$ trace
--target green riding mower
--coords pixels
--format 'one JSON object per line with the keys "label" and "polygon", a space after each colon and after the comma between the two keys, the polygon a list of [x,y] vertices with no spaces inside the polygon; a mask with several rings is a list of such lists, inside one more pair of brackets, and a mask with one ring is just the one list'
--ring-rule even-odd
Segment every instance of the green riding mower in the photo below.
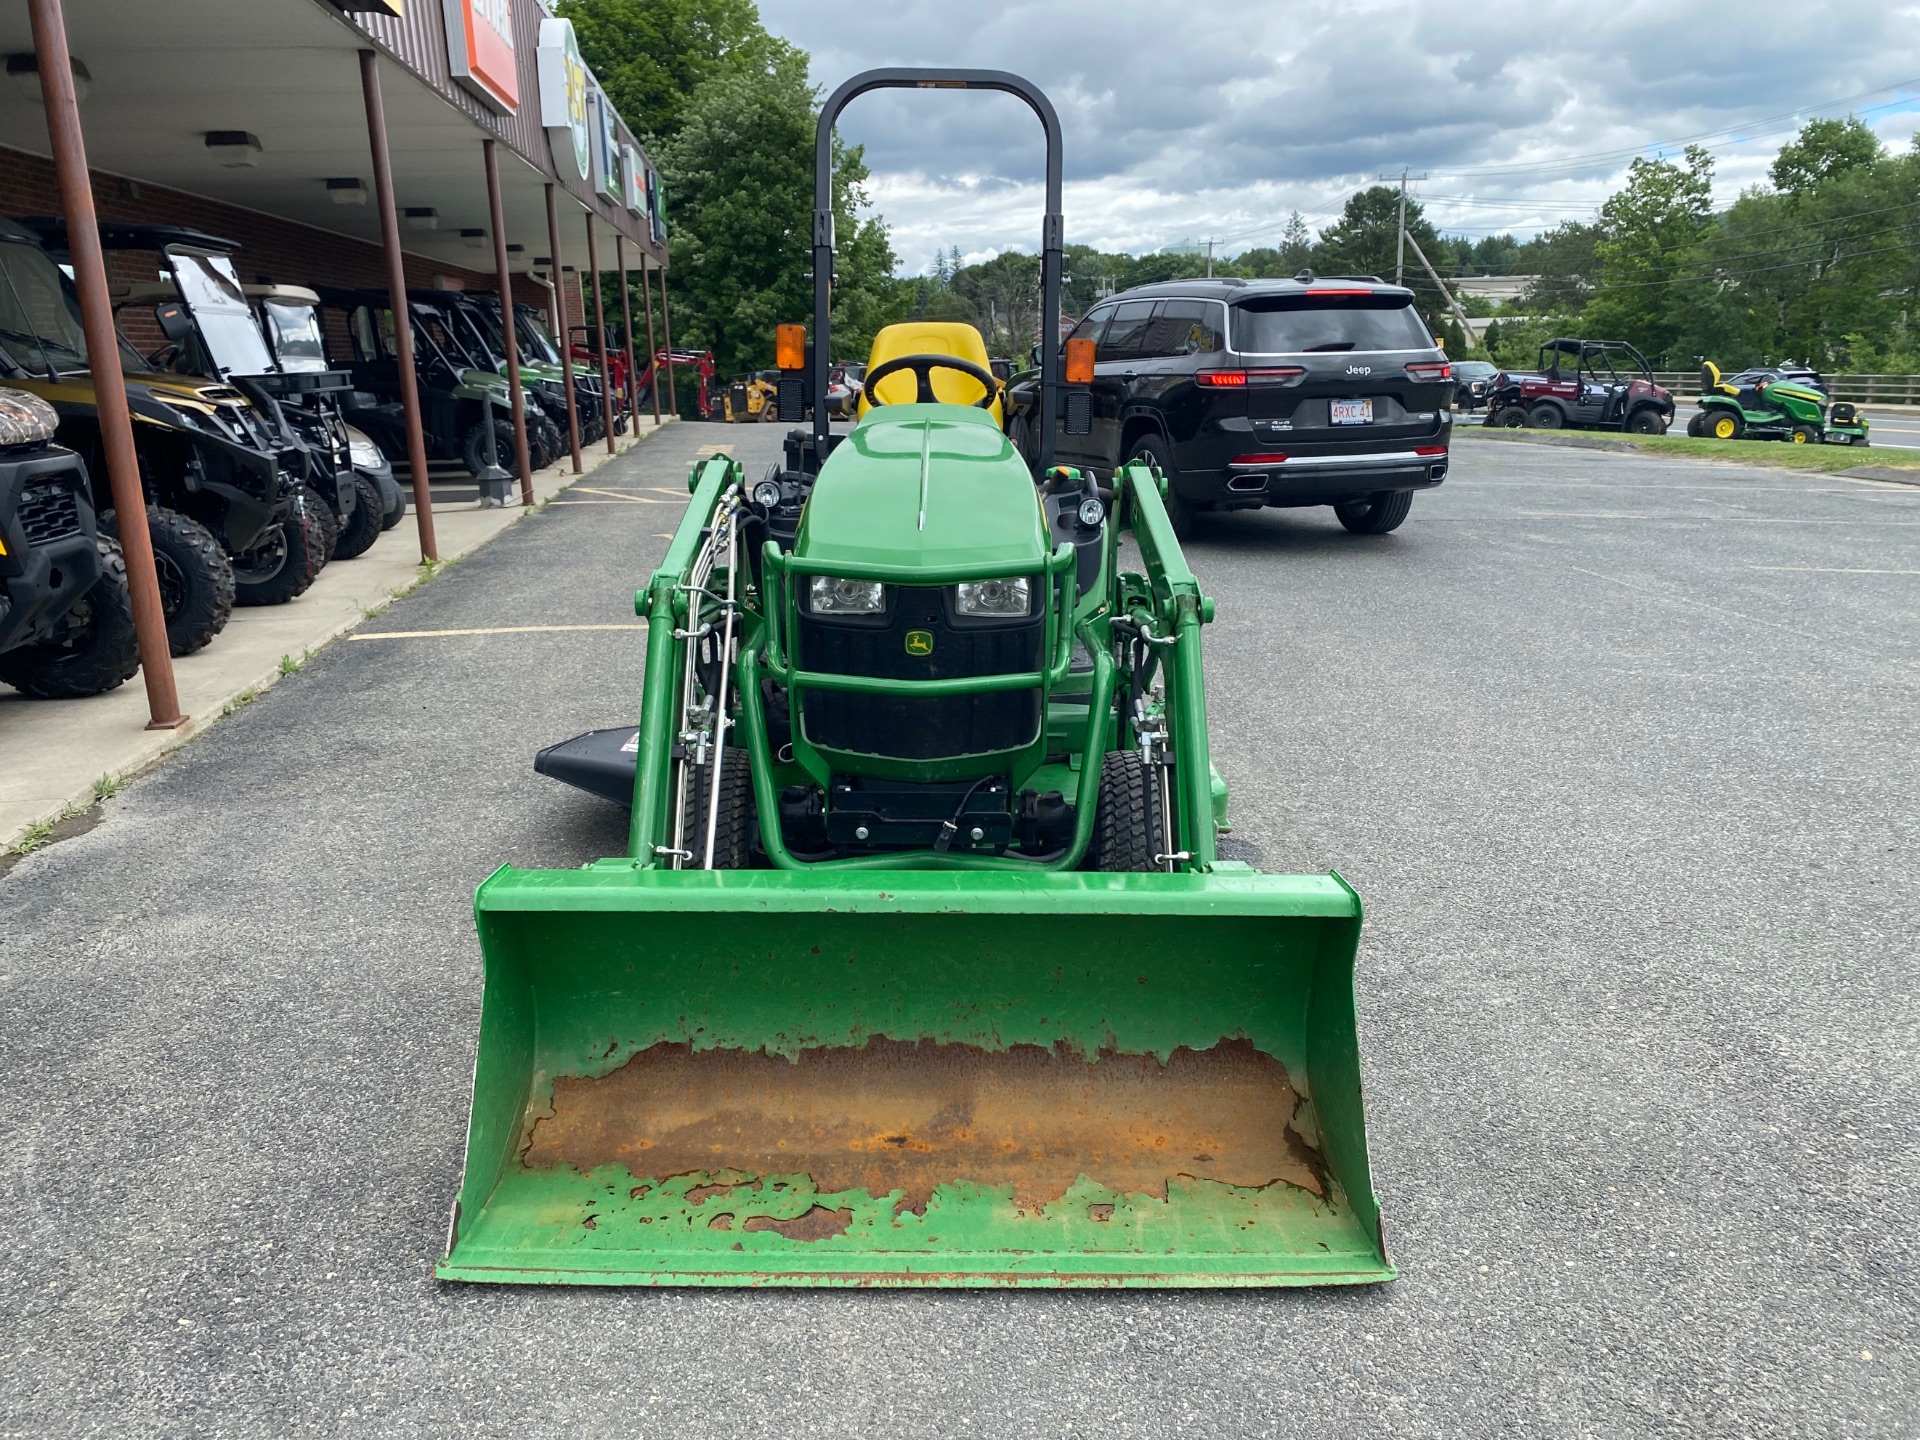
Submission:
{"label": "green riding mower", "polygon": [[[1043,238],[1042,333],[1056,331],[1061,282],[1060,127],[1042,92],[1003,72],[887,69],[856,76],[830,97],[818,121],[814,328],[782,327],[780,410],[814,422],[788,436],[784,462],[753,478],[728,455],[696,462],[685,517],[635,605],[648,627],[639,726],[594,732],[543,751],[537,769],[631,805],[629,854],[563,872],[501,868],[477,892],[485,987],[466,1163],[437,1274],[453,1281],[680,1285],[1241,1286],[1359,1283],[1392,1279],[1366,1151],[1354,1009],[1359,897],[1338,875],[1270,876],[1218,853],[1227,797],[1209,761],[1201,634],[1214,613],[1172,535],[1161,476],[1145,463],[1123,467],[1106,487],[1039,454],[1035,475],[994,420],[995,376],[959,353],[901,354],[866,371],[864,415],[850,433],[827,428],[832,125],[850,98],[877,87],[998,89],[1027,101],[1047,129],[1049,206]],[[1071,415],[1058,352],[1044,358],[1041,404]]]}
{"label": "green riding mower", "polygon": [[1700,409],[1688,423],[1688,435],[1723,440],[1778,440],[1796,444],[1825,443],[1867,446],[1870,442],[1868,422],[1850,402],[1830,402],[1823,392],[1804,381],[1777,376],[1766,370],[1743,372],[1728,381],[1711,361],[1702,365]]}

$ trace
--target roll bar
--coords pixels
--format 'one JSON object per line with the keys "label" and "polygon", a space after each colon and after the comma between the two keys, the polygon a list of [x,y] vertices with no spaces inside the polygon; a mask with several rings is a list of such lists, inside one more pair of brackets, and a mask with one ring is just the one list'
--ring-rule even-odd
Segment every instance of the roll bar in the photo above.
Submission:
{"label": "roll bar", "polygon": [[933,68],[883,68],[861,72],[841,84],[828,98],[819,116],[816,135],[816,191],[813,221],[814,343],[809,388],[814,409],[814,436],[818,454],[824,456],[829,446],[828,375],[831,361],[830,316],[834,249],[832,135],[839,113],[853,98],[879,88],[999,90],[1022,99],[1040,119],[1046,136],[1046,194],[1041,243],[1042,281],[1041,416],[1037,427],[1038,469],[1042,474],[1052,464],[1055,426],[1063,392],[1059,336],[1060,301],[1063,269],[1062,164],[1061,130],[1056,113],[1046,95],[1026,79],[1005,71]]}

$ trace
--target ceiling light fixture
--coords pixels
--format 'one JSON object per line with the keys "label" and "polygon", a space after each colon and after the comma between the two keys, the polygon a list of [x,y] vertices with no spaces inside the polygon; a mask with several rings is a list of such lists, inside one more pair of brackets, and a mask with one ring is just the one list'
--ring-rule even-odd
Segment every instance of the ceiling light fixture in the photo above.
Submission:
{"label": "ceiling light fixture", "polygon": [[206,132],[204,138],[205,147],[214,154],[220,164],[227,168],[251,168],[257,166],[263,148],[258,136],[243,130],[215,130]]}
{"label": "ceiling light fixture", "polygon": [[[35,104],[45,104],[40,78],[38,56],[31,52],[9,54],[6,59],[6,70],[24,96]],[[69,56],[77,104],[84,103],[91,80],[90,70],[81,59]]]}
{"label": "ceiling light fixture", "polygon": [[430,207],[407,207],[403,212],[406,227],[410,230],[421,231],[431,231],[437,229],[438,217],[437,210]]}
{"label": "ceiling light fixture", "polygon": [[364,184],[360,179],[352,177],[327,178],[325,185],[330,197],[336,205],[364,205],[368,198],[368,192]]}
{"label": "ceiling light fixture", "polygon": [[487,237],[486,230],[479,228],[464,228],[459,231],[460,238],[464,246],[468,248],[479,249],[485,248]]}

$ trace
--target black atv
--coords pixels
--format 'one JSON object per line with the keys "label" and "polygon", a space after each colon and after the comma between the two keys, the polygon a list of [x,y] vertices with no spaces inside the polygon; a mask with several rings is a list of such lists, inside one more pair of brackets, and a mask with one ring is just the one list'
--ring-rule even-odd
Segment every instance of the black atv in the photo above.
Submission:
{"label": "black atv", "polygon": [[100,694],[118,687],[136,672],[138,660],[127,574],[118,543],[99,534],[87,471],[77,455],[51,443],[60,422],[51,405],[24,391],[0,389],[0,681],[38,698],[75,698]]}

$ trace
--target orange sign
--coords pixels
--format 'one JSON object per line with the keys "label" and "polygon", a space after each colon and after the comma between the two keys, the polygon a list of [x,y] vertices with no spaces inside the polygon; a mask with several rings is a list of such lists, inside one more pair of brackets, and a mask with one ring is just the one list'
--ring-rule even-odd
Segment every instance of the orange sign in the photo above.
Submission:
{"label": "orange sign", "polygon": [[518,67],[513,34],[512,0],[444,0],[443,7],[453,77],[498,114],[516,113],[519,102]]}

